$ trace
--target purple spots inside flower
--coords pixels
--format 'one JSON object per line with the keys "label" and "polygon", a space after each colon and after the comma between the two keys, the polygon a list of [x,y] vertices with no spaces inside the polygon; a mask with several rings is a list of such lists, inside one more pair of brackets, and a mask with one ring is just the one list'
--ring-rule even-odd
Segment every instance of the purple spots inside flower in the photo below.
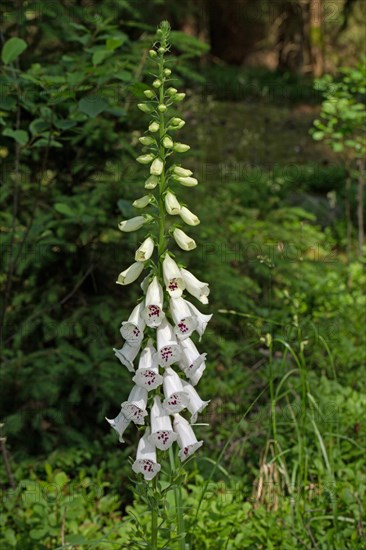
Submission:
{"label": "purple spots inside flower", "polygon": [[168,286],[168,290],[173,291],[177,290],[179,288],[178,283],[176,278],[172,278],[174,279],[170,279]]}
{"label": "purple spots inside flower", "polygon": [[160,315],[160,310],[159,306],[153,305],[149,305],[148,308],[148,314],[149,318],[154,317],[159,317]]}
{"label": "purple spots inside flower", "polygon": [[164,445],[166,445],[169,441],[169,432],[167,431],[158,431],[156,434],[158,441]]}
{"label": "purple spots inside flower", "polygon": [[189,332],[189,329],[186,323],[183,321],[185,321],[184,319],[177,325],[179,329],[182,334],[187,334],[185,333]]}
{"label": "purple spots inside flower", "polygon": [[180,400],[179,395],[175,394],[172,394],[168,400],[168,405],[171,406],[176,406],[180,404]]}
{"label": "purple spots inside flower", "polygon": [[145,379],[145,383],[150,386],[150,385],[155,383],[156,378],[156,374],[154,371],[150,370],[146,370],[143,374],[143,375]]}
{"label": "purple spots inside flower", "polygon": [[140,331],[138,327],[135,327],[133,330],[133,335],[137,337],[141,336],[140,335]]}
{"label": "purple spots inside flower", "polygon": [[143,470],[146,472],[153,472],[154,468],[154,463],[150,460],[145,459],[141,462],[143,462]]}
{"label": "purple spots inside flower", "polygon": [[183,452],[184,455],[187,456],[188,456],[189,451],[189,447],[184,447]]}
{"label": "purple spots inside flower", "polygon": [[160,351],[161,358],[163,362],[168,363],[169,361],[173,356],[173,351],[171,346],[164,346]]}

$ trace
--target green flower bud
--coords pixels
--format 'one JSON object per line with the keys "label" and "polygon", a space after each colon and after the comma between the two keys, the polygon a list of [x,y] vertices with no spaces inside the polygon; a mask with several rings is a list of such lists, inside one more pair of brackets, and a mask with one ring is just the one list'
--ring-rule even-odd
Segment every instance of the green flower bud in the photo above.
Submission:
{"label": "green flower bud", "polygon": [[170,95],[175,95],[178,91],[178,90],[172,87],[171,87],[167,89],[167,93]]}
{"label": "green flower bud", "polygon": [[149,49],[149,56],[152,58],[156,58],[157,56],[157,52],[155,50],[151,49],[150,51]]}
{"label": "green flower bud", "polygon": [[175,94],[172,98],[173,101],[175,102],[179,102],[183,100],[185,98],[186,94],[184,93],[179,93]]}
{"label": "green flower bud", "polygon": [[160,54],[164,54],[166,51],[167,50],[163,47],[159,47],[158,51]]}
{"label": "green flower bud", "polygon": [[160,176],[163,170],[164,166],[163,160],[161,158],[157,157],[158,158],[155,158],[151,165],[150,169],[150,173],[151,175]]}
{"label": "green flower bud", "polygon": [[152,122],[149,126],[148,128],[150,132],[154,133],[158,131],[159,131],[160,126],[159,125],[157,122]]}
{"label": "green flower bud", "polygon": [[176,180],[184,186],[188,187],[192,187],[197,185],[198,183],[197,179],[192,177],[177,177]]}
{"label": "green flower bud", "polygon": [[164,75],[168,77],[170,76],[172,72],[169,68],[165,68],[164,71]]}
{"label": "green flower bud", "polygon": [[159,79],[155,79],[153,82],[153,86],[156,88],[160,88],[162,84],[161,80]]}
{"label": "green flower bud", "polygon": [[178,176],[183,177],[188,177],[192,175],[192,171],[188,169],[184,169],[184,168],[179,166],[175,166],[173,170],[173,173]]}
{"label": "green flower bud", "polygon": [[173,149],[174,151],[179,153],[183,153],[189,150],[190,148],[190,146],[189,145],[177,142],[176,144],[175,142]]}
{"label": "green flower bud", "polygon": [[152,175],[146,180],[145,184],[145,188],[148,189],[154,189],[157,185],[159,183],[159,179],[157,176],[153,175]]}
{"label": "green flower bud", "polygon": [[132,204],[135,208],[144,208],[151,202],[152,196],[150,195],[146,195],[134,201]]}
{"label": "green flower bud", "polygon": [[146,90],[145,89],[144,94],[148,99],[152,99],[155,95],[153,91],[151,90]]}
{"label": "green flower bud", "polygon": [[174,130],[178,130],[182,128],[185,124],[185,121],[179,118],[176,118],[176,117],[172,119],[171,122],[170,128]]}
{"label": "green flower bud", "polygon": [[145,154],[147,155],[142,155],[136,158],[136,161],[142,164],[147,164],[151,163],[154,159],[154,156],[151,154]]}
{"label": "green flower bud", "polygon": [[139,103],[137,106],[140,110],[146,113],[151,113],[152,109],[145,103]]}
{"label": "green flower bud", "polygon": [[163,104],[160,104],[158,107],[159,112],[165,112],[167,110],[167,106]]}
{"label": "green flower bud", "polygon": [[163,146],[166,148],[173,148],[174,143],[170,137],[171,136],[165,136],[163,140]]}
{"label": "green flower bud", "polygon": [[155,143],[155,141],[152,137],[146,136],[144,136],[139,138],[140,143],[147,146],[151,145]]}

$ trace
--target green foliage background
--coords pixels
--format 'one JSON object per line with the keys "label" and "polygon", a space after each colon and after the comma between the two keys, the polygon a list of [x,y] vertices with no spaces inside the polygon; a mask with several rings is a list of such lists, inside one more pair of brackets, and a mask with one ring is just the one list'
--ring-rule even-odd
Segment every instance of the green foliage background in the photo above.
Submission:
{"label": "green foliage background", "polygon": [[[188,258],[197,275],[210,282],[214,319],[204,341],[209,355],[207,374],[199,392],[212,402],[200,431],[206,447],[188,466],[185,482],[186,521],[190,548],[294,548],[301,544],[309,548],[364,548],[365,536],[362,520],[366,481],[363,468],[364,422],[364,257],[356,258],[355,232],[351,254],[347,259],[344,210],[346,172],[343,161],[324,146],[311,141],[308,131],[319,112],[320,94],[308,79],[263,71],[201,65],[208,46],[177,30],[172,35],[177,84],[189,92],[183,114],[187,122],[182,138],[192,146],[191,165],[200,179],[196,197],[201,226],[191,231],[200,248]],[[1,469],[2,501],[0,542],[4,548],[138,548],[149,528],[146,487],[132,479],[129,461],[136,449],[135,433],[128,433],[126,446],[119,446],[103,418],[114,414],[129,392],[130,378],[113,357],[112,347],[120,344],[119,326],[135,302],[137,287],[122,290],[113,283],[121,269],[128,265],[140,236],[123,237],[116,227],[120,219],[134,214],[130,202],[142,193],[142,173],[134,160],[144,123],[135,107],[141,96],[150,68],[146,57],[160,15],[161,1],[147,4],[120,2],[106,2],[97,10],[46,3],[40,16],[31,1],[15,11],[4,5],[5,39],[18,36],[3,49],[0,98],[1,220],[1,416],[16,487],[11,487],[3,465]],[[161,530],[162,543],[169,544],[169,530]],[[355,181],[351,181],[351,200],[355,195]],[[220,465],[213,466],[222,449]],[[173,521],[168,508],[165,521]]]}

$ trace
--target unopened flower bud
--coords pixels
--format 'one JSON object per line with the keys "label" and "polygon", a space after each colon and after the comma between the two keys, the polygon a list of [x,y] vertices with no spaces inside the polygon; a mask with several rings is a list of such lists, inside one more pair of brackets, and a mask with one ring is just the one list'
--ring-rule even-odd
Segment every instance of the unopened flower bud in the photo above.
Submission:
{"label": "unopened flower bud", "polygon": [[158,51],[160,54],[164,54],[166,51],[167,50],[163,47],[159,47]]}
{"label": "unopened flower bud", "polygon": [[147,136],[144,136],[139,138],[140,143],[147,146],[151,145],[156,142],[155,141],[152,137]]}
{"label": "unopened flower bud", "polygon": [[178,182],[182,184],[183,186],[190,187],[196,186],[198,183],[197,179],[192,177],[180,177],[176,178]]}
{"label": "unopened flower bud", "polygon": [[185,98],[186,94],[184,93],[178,93],[176,94],[172,97],[172,99],[173,101],[178,102],[182,101]]}
{"label": "unopened flower bud", "polygon": [[173,87],[171,87],[167,89],[167,94],[172,95],[176,94],[179,91]]}
{"label": "unopened flower bud", "polygon": [[155,79],[153,82],[153,86],[156,88],[160,88],[162,84],[161,80],[159,79]]}
{"label": "unopened flower bud", "polygon": [[164,75],[168,77],[170,76],[172,71],[170,70],[172,69],[166,68],[164,70]]}
{"label": "unopened flower bud", "polygon": [[173,118],[171,121],[171,123],[170,128],[174,130],[178,130],[182,128],[185,124],[185,121],[179,118]]}
{"label": "unopened flower bud", "polygon": [[179,247],[183,250],[188,251],[192,250],[196,248],[196,242],[183,231],[181,229],[177,228],[173,231],[173,236],[175,240]]}
{"label": "unopened flower bud", "polygon": [[187,208],[185,207],[181,207],[179,214],[184,222],[191,226],[195,226],[199,224],[200,222],[199,218],[194,214]]}
{"label": "unopened flower bud", "polygon": [[144,208],[150,203],[152,199],[152,195],[146,195],[136,200],[131,204],[136,208]]}
{"label": "unopened flower bud", "polygon": [[167,110],[167,106],[163,104],[159,104],[158,108],[159,112],[165,112]]}
{"label": "unopened flower bud", "polygon": [[155,95],[153,91],[148,89],[144,91],[144,95],[149,99],[152,99]]}
{"label": "unopened flower bud", "polygon": [[152,162],[150,169],[150,174],[157,176],[160,176],[163,170],[164,164],[162,159],[158,157]]}
{"label": "unopened flower bud", "polygon": [[188,177],[192,175],[192,171],[188,169],[184,169],[184,168],[179,166],[175,166],[173,170],[174,174],[181,177]]}
{"label": "unopened flower bud", "polygon": [[165,204],[168,214],[172,215],[176,215],[180,213],[181,206],[180,205],[176,197],[172,192],[168,191],[167,192],[165,196]]}
{"label": "unopened flower bud", "polygon": [[152,112],[152,108],[145,103],[139,103],[137,106],[140,110],[148,114]]}
{"label": "unopened flower bud", "polygon": [[163,146],[166,148],[173,148],[174,143],[170,137],[171,136],[165,136],[163,140]]}
{"label": "unopened flower bud", "polygon": [[152,58],[156,58],[157,56],[157,52],[155,50],[151,49],[150,51],[149,49],[149,56]]}
{"label": "unopened flower bud", "polygon": [[141,164],[148,164],[153,161],[154,157],[152,154],[145,154],[147,155],[142,155],[136,158],[136,161],[140,163]]}
{"label": "unopened flower bud", "polygon": [[150,132],[154,133],[158,131],[159,131],[159,127],[160,127],[158,123],[154,121],[154,122],[151,123],[148,128]]}
{"label": "unopened flower bud", "polygon": [[159,179],[157,176],[153,175],[152,175],[146,180],[145,184],[145,188],[148,189],[154,189],[157,185],[159,183]]}
{"label": "unopened flower bud", "polygon": [[173,147],[174,152],[183,153],[189,150],[190,148],[190,146],[189,145],[177,142],[176,142]]}

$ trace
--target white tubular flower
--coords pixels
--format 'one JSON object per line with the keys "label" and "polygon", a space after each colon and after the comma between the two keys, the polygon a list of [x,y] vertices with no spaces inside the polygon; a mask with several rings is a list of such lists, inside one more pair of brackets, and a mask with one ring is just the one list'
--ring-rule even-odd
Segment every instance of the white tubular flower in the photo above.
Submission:
{"label": "white tubular flower", "polygon": [[149,164],[154,158],[154,156],[150,153],[148,154],[142,155],[136,158],[136,161],[140,163],[141,164]]}
{"label": "white tubular flower", "polygon": [[135,424],[142,425],[145,423],[144,417],[148,414],[146,410],[147,402],[147,396],[148,394],[146,389],[139,386],[135,385],[131,391],[129,395],[128,400],[121,404],[121,410],[127,420],[132,420]]}
{"label": "white tubular flower", "polygon": [[140,346],[143,338],[143,333],[145,326],[145,322],[142,317],[143,303],[139,303],[133,310],[128,320],[123,322],[121,327],[120,332],[123,338],[132,346]]}
{"label": "white tubular flower", "polygon": [[119,223],[118,226],[119,229],[124,232],[131,232],[139,229],[149,220],[144,216],[137,216],[127,220],[125,220]]}
{"label": "white tubular flower", "polygon": [[184,168],[179,166],[175,166],[173,170],[173,172],[176,176],[181,177],[188,177],[192,176],[192,171],[188,169],[184,169]]}
{"label": "white tubular flower", "polygon": [[146,261],[151,258],[154,248],[154,242],[152,238],[148,236],[143,242],[137,250],[135,254],[135,260],[138,262],[142,262]]}
{"label": "white tubular flower", "polygon": [[146,481],[152,480],[161,469],[161,465],[157,462],[156,453],[156,449],[154,445],[149,441],[150,432],[150,428],[147,428],[144,435],[140,440],[138,446],[136,459],[132,467],[133,471],[136,473],[142,473]]}
{"label": "white tubular flower", "polygon": [[185,286],[188,292],[199,300],[201,303],[206,304],[208,303],[208,296],[210,292],[209,288],[208,283],[202,282],[197,279],[194,275],[187,270],[182,268],[181,271]]}
{"label": "white tubular flower", "polygon": [[190,177],[176,177],[177,181],[184,186],[189,187],[194,187],[194,186],[198,185],[198,181],[196,178]]}
{"label": "white tubular flower", "polygon": [[152,122],[149,126],[148,128],[150,132],[154,133],[158,132],[160,127],[159,123],[155,122]]}
{"label": "white tubular flower", "polygon": [[191,312],[191,316],[192,315],[196,318],[197,322],[197,327],[196,329],[199,335],[201,340],[202,336],[204,333],[208,324],[212,317],[212,314],[207,315],[200,312],[193,304],[186,300],[185,301],[185,302]]}
{"label": "white tubular flower", "polygon": [[193,386],[196,386],[200,380],[206,367],[206,366],[205,362],[203,362],[196,371],[192,373],[190,377],[190,381]]}
{"label": "white tubular flower", "polygon": [[195,249],[197,245],[196,244],[194,240],[185,233],[185,232],[178,228],[176,228],[173,232],[173,236],[175,240],[178,245],[182,250],[189,251]]}
{"label": "white tubular flower", "polygon": [[133,362],[136,357],[138,353],[140,348],[140,344],[138,345],[133,345],[133,347],[130,343],[126,342],[121,349],[112,348],[116,356],[120,361],[130,372],[134,372],[134,367]]}
{"label": "white tubular flower", "polygon": [[179,376],[172,368],[168,367],[165,372],[163,378],[163,386],[164,394],[165,398],[163,404],[165,411],[171,414],[179,412],[183,410],[187,406],[188,402],[188,395],[184,390],[182,382]]}
{"label": "white tubular flower", "polygon": [[108,419],[106,416],[105,418],[110,425],[114,430],[116,430],[119,435],[119,441],[124,444],[123,434],[130,423],[130,420],[126,419],[126,418],[121,410],[117,417],[113,419]]}
{"label": "white tubular flower", "polygon": [[159,158],[155,158],[150,167],[150,173],[151,175],[160,176],[163,170],[164,164],[164,163],[162,159],[158,157]]}
{"label": "white tubular flower", "polygon": [[173,421],[174,430],[178,436],[178,443],[180,448],[179,455],[181,462],[185,461],[188,457],[192,455],[195,451],[203,445],[203,441],[197,441],[196,437],[192,428],[188,422],[182,416],[178,414],[174,414],[174,423]]}
{"label": "white tubular flower", "polygon": [[191,226],[195,226],[199,224],[200,222],[199,218],[194,214],[187,208],[183,206],[183,207],[180,208],[179,214],[183,221],[187,224]]}
{"label": "white tubular flower", "polygon": [[168,191],[167,192],[165,196],[165,205],[167,213],[171,215],[176,215],[180,214],[181,207],[176,197],[172,192]]}
{"label": "white tubular flower", "polygon": [[149,441],[155,445],[159,450],[167,450],[177,438],[177,434],[173,430],[170,418],[166,413],[159,396],[155,396],[153,405],[151,411],[151,434],[149,437]]}
{"label": "white tubular flower", "polygon": [[156,388],[163,383],[163,377],[159,373],[159,369],[156,360],[156,351],[152,344],[152,340],[150,338],[146,347],[145,347],[140,356],[139,365],[135,375],[132,379],[135,384],[146,389],[148,391],[152,390]]}
{"label": "white tubular flower", "polygon": [[191,384],[183,380],[182,382],[184,390],[187,394],[189,399],[187,406],[187,408],[191,414],[191,424],[196,423],[198,414],[201,413],[210,402],[211,401],[203,401],[200,397],[196,390],[195,390]]}
{"label": "white tubular flower", "polygon": [[179,339],[183,339],[188,338],[197,327],[198,321],[196,317],[192,313],[186,302],[183,298],[177,297],[179,298],[171,298],[170,303],[170,311],[175,324],[175,328],[174,331]]}
{"label": "white tubular flower", "polygon": [[142,313],[142,315],[148,327],[158,327],[161,323],[165,316],[165,314],[162,309],[163,309],[163,290],[156,276],[155,276],[152,281],[148,287],[146,294],[145,303],[145,307]]}
{"label": "white tubular flower", "polygon": [[120,273],[116,282],[117,284],[124,285],[130,284],[136,280],[141,274],[144,268],[144,264],[141,262],[135,262],[135,263],[128,267],[127,269]]}
{"label": "white tubular flower", "polygon": [[181,273],[180,269],[174,260],[167,254],[163,261],[163,276],[167,291],[171,297],[181,297],[183,291],[185,287]]}
{"label": "white tubular flower", "polygon": [[187,152],[190,148],[190,146],[189,145],[178,142],[175,142],[173,148],[174,151],[179,153],[183,153]]}
{"label": "white tubular flower", "polygon": [[152,175],[146,180],[145,184],[145,188],[148,189],[154,189],[157,185],[159,182],[159,178],[156,176]]}
{"label": "white tubular flower", "polygon": [[164,319],[159,326],[157,330],[157,339],[158,355],[157,353],[159,364],[163,367],[168,367],[179,360],[181,356],[181,349],[178,343],[174,334],[172,326]]}
{"label": "white tubular flower", "polygon": [[189,337],[181,341],[182,359],[180,363],[180,367],[185,373],[187,377],[191,379],[194,374],[201,366],[204,362],[206,358],[207,353],[200,354],[192,340]]}

